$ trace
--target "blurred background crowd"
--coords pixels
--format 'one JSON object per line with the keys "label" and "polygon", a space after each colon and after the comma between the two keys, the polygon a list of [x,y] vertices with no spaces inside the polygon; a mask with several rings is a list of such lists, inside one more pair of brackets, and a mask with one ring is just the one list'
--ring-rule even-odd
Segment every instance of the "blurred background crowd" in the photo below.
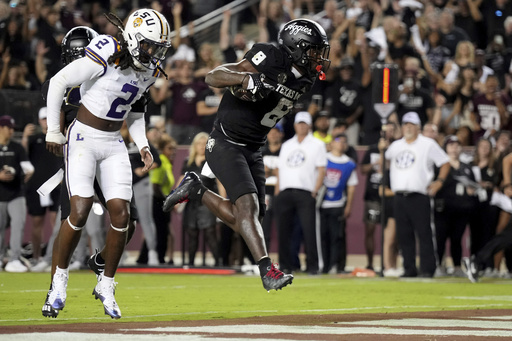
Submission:
{"label": "blurred background crowd", "polygon": [[[150,92],[147,111],[148,140],[173,163],[173,151],[179,145],[190,145],[189,163],[184,163],[183,171],[204,161],[205,132],[210,133],[224,89],[210,88],[204,82],[205,74],[220,64],[240,61],[254,43],[277,43],[278,30],[289,20],[302,17],[311,18],[324,27],[329,39],[331,64],[324,82],[316,82],[313,90],[299,100],[293,113],[285,118],[269,137],[278,146],[267,147],[278,157],[280,144],[296,134],[294,115],[299,112],[308,112],[312,118],[311,127],[316,137],[325,142],[327,151],[332,151],[332,141],[343,135],[347,139],[344,153],[350,157],[367,180],[364,198],[365,244],[369,269],[373,269],[374,231],[381,210],[378,190],[382,177],[375,146],[382,134],[382,121],[372,105],[372,65],[377,62],[398,65],[398,97],[396,108],[386,123],[390,127],[385,138],[392,140],[400,138],[401,117],[410,110],[419,114],[425,135],[434,138],[445,148],[446,141],[456,141],[461,148],[455,158],[470,165],[478,175],[471,178],[489,193],[485,198],[475,199],[469,212],[477,212],[472,229],[471,253],[475,253],[498,230],[508,225],[510,213],[490,203],[493,191],[499,191],[502,184],[502,159],[509,153],[512,122],[512,5],[509,0],[264,0],[259,1],[197,0],[169,0],[155,1],[133,0],[91,1],[69,0],[54,1],[34,0],[0,1],[0,53],[1,57],[0,92],[1,113],[14,117],[15,139],[28,138],[38,132],[37,127],[45,125],[44,102],[39,96],[42,86],[62,67],[60,41],[71,28],[82,25],[91,27],[101,34],[117,35],[117,30],[102,14],[111,11],[124,20],[135,8],[150,7],[163,13],[177,33],[164,67],[169,79],[160,78]],[[205,238],[217,264],[230,265],[228,241],[221,230],[210,222],[199,227],[209,231]],[[154,223],[163,222],[169,242],[159,242],[171,249],[167,260],[160,250],[159,262],[172,262],[174,242],[167,218],[157,217]],[[189,232],[189,264],[193,264],[197,245],[197,231]],[[501,258],[489,263],[489,275],[499,269]],[[441,276],[447,270],[441,255],[438,261]],[[182,174],[180,165],[175,165],[174,174]],[[344,272],[344,264],[340,263],[335,271]],[[390,241],[388,252],[396,246]],[[386,268],[396,269],[392,261]],[[457,236],[451,243],[461,243]],[[138,260],[144,264],[148,260],[143,257]],[[189,226],[197,224],[185,219]],[[221,184],[216,189],[222,194]]]}

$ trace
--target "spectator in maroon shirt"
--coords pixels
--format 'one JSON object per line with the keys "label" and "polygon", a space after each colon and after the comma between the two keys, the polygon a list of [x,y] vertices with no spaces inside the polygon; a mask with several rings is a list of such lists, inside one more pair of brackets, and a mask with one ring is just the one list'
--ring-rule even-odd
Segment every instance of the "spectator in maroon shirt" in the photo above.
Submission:
{"label": "spectator in maroon shirt", "polygon": [[498,78],[494,75],[487,76],[487,79],[485,85],[485,92],[482,94],[478,94],[473,97],[472,104],[473,105],[471,117],[474,127],[474,136],[475,141],[484,136],[491,136],[496,132],[509,126],[509,118],[511,107],[511,102],[509,98],[501,93],[500,91]]}
{"label": "spectator in maroon shirt", "polygon": [[152,92],[152,96],[155,103],[161,103],[165,101],[167,110],[166,115],[167,122],[170,126],[170,135],[181,145],[185,144],[187,145],[191,143],[194,136],[201,131],[200,125],[201,121],[197,113],[196,106],[201,92],[209,87],[205,83],[193,78],[193,63],[185,61],[176,61],[176,69],[171,73],[177,75],[168,84],[168,86],[162,86],[156,91]]}

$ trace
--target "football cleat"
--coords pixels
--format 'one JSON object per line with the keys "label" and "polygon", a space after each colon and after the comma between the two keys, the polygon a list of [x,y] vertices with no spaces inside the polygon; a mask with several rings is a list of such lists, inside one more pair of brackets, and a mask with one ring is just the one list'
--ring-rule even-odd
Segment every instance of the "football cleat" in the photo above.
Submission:
{"label": "football cleat", "polygon": [[46,297],[45,302],[42,308],[42,315],[46,317],[50,317],[55,318],[58,316],[59,312],[59,310],[53,309],[50,303],[49,302],[49,297],[52,291],[53,290],[49,290]]}
{"label": "football cleat", "polygon": [[[184,202],[188,202],[192,197],[201,193],[202,189],[202,183],[199,177],[196,173],[192,172],[186,172],[184,177],[178,186],[169,194],[165,200],[162,208],[164,212],[170,211],[176,204]],[[194,192],[197,191],[197,193]]]}
{"label": "football cleat", "polygon": [[281,271],[273,264],[272,264],[270,269],[265,276],[262,277],[262,282],[265,289],[269,292],[272,290],[277,290],[281,289],[289,284],[291,284],[294,278],[292,274],[285,274]]}
{"label": "football cleat", "polygon": [[462,260],[464,265],[466,269],[466,274],[469,280],[473,283],[474,283],[478,282],[479,278],[479,270],[478,266],[475,261],[476,259],[474,255],[469,258],[465,258]]}
{"label": "football cleat", "polygon": [[96,262],[96,258],[99,253],[100,253],[98,249],[95,249],[95,253],[87,260],[87,263],[89,267],[96,275],[98,280],[99,280],[99,277],[103,274],[105,266],[105,264],[99,264]]}
{"label": "football cleat", "polygon": [[53,309],[58,310],[62,310],[65,305],[67,295],[66,292],[68,280],[68,276],[65,274],[61,274],[55,273],[53,278],[52,285],[52,289],[49,293],[48,298],[48,302]]}
{"label": "football cleat", "polygon": [[112,281],[108,283],[104,280],[99,280],[97,284],[92,293],[95,297],[96,300],[100,299],[103,304],[104,308],[105,315],[109,315],[113,319],[121,319],[121,311],[115,300],[115,287],[117,282]]}

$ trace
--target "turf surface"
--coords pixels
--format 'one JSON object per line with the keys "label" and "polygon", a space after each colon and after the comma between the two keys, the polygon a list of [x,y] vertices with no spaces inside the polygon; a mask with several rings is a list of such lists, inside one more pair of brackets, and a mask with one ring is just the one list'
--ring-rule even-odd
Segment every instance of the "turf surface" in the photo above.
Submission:
{"label": "turf surface", "polygon": [[[374,278],[357,278],[321,275],[317,276],[297,275],[292,285],[280,291],[267,293],[263,288],[259,278],[240,274],[228,276],[197,275],[139,274],[118,273],[117,280],[116,298],[124,316],[119,321],[127,322],[238,318],[243,317],[302,314],[384,313],[389,312],[455,310],[476,309],[512,309],[511,280],[485,279],[481,283],[473,284],[463,278],[444,278],[431,280]],[[97,281],[91,271],[72,272],[68,285],[66,306],[56,319],[43,318],[41,309],[49,284],[49,274],[30,273],[22,274],[0,273],[0,326],[45,324],[107,322],[113,321],[104,314],[100,301],[93,300],[92,291]]]}

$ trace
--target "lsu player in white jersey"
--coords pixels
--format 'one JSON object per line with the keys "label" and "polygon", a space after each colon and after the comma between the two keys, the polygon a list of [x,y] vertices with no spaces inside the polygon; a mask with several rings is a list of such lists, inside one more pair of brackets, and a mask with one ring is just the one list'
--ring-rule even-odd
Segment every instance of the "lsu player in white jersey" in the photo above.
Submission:
{"label": "lsu player in white jersey", "polygon": [[[68,269],[70,258],[78,242],[93,202],[94,191],[93,185],[94,177],[98,179],[106,201],[111,223],[106,239],[105,269],[92,294],[103,303],[105,314],[117,319],[121,318],[121,311],[115,299],[115,283],[114,278],[126,241],[130,213],[129,205],[132,195],[132,177],[129,157],[120,131],[123,121],[127,121],[129,131],[139,150],[147,172],[153,162],[146,136],[144,116],[145,107],[138,101],[155,81],[162,71],[159,64],[165,57],[170,44],[170,26],[163,15],[151,9],[139,9],[130,15],[124,28],[121,20],[111,12],[106,17],[122,31],[119,41],[109,35],[100,35],[92,40],[86,48],[86,56],[70,63],[50,80],[47,102],[48,118],[47,149],[56,154],[64,154],[66,169],[66,182],[71,204],[71,213],[60,229],[58,238],[59,246],[57,265],[48,300],[54,310],[63,310],[66,300],[66,291],[69,274]],[[62,134],[60,124],[60,109],[65,89],[80,85],[81,103],[75,121],[69,126],[66,137]]]}

